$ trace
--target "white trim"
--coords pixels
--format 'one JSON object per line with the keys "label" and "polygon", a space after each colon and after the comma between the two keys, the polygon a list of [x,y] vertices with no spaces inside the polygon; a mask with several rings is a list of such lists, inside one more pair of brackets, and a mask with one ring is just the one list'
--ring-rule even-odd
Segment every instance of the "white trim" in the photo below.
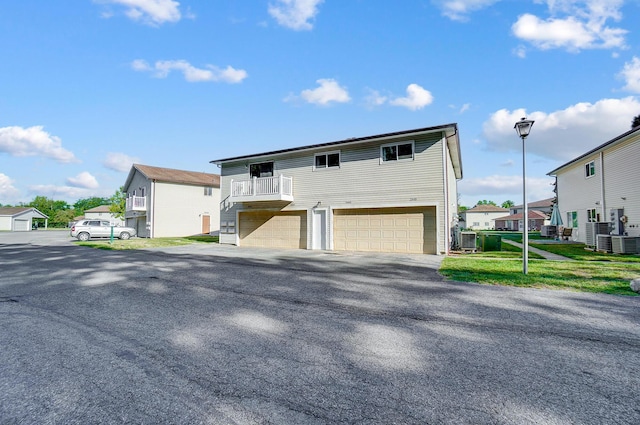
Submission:
{"label": "white trim", "polygon": [[439,202],[430,202],[426,203],[418,202],[403,202],[397,203],[377,203],[373,204],[369,203],[341,204],[335,205],[331,205],[331,210],[354,209],[368,209],[389,208],[420,207],[437,207],[441,206]]}

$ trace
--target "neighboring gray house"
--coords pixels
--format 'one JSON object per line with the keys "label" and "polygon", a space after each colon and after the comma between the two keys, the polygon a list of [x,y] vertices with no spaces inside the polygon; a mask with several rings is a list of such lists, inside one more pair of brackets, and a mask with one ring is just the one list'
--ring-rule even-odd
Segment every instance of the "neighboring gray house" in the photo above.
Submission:
{"label": "neighboring gray house", "polygon": [[125,213],[125,225],[136,228],[139,237],[174,237],[201,234],[217,234],[219,229],[220,205],[220,175],[135,164],[131,169],[124,186],[124,191],[127,195]]}
{"label": "neighboring gray house", "polygon": [[[528,211],[538,211],[550,217],[552,211],[554,198],[548,198],[543,200],[531,202],[527,204],[528,208]],[[523,204],[510,207],[510,214],[514,215],[517,214],[523,214]]]}
{"label": "neighboring gray house", "polygon": [[465,228],[475,230],[492,230],[496,228],[495,223],[495,219],[504,216],[509,213],[508,209],[499,207],[494,205],[477,205],[461,213]]}
{"label": "neighboring gray house", "polygon": [[365,137],[210,161],[221,167],[221,188],[220,243],[246,246],[334,250],[443,254],[449,251],[451,230],[457,221],[457,180],[462,179],[462,167],[457,123]]}
{"label": "neighboring gray house", "polygon": [[102,205],[84,211],[84,219],[97,219],[108,220],[112,223],[114,223],[117,225],[124,226],[125,222],[124,220],[115,216],[115,214],[110,212],[110,205]]}
{"label": "neighboring gray house", "polygon": [[31,207],[0,207],[0,231],[29,231],[33,229],[34,219],[45,219],[44,229],[48,227],[48,216],[44,214],[35,208]]}
{"label": "neighboring gray house", "polygon": [[635,127],[557,168],[547,174],[556,177],[556,187],[559,210],[565,226],[573,228],[573,238],[581,242],[586,242],[586,227],[588,222],[609,222],[613,225],[611,229],[614,235],[640,236],[640,166],[640,127]]}

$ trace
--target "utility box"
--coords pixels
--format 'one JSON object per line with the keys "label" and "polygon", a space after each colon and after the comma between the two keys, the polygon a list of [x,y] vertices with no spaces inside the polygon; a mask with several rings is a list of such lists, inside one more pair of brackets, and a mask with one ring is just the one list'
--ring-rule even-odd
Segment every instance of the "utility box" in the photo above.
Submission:
{"label": "utility box", "polygon": [[490,251],[501,251],[501,235],[485,234],[484,233],[480,235],[480,247],[483,252]]}

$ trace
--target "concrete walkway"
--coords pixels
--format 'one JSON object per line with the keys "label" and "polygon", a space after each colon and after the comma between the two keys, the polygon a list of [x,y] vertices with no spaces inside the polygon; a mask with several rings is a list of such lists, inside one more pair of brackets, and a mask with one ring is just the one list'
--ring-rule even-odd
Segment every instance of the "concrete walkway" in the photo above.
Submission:
{"label": "concrete walkway", "polygon": [[[573,261],[572,259],[567,257],[552,253],[536,248],[529,246],[529,251],[540,255],[548,260],[557,261]],[[514,246],[521,248],[524,246],[522,244],[508,239],[502,239],[502,241]]]}

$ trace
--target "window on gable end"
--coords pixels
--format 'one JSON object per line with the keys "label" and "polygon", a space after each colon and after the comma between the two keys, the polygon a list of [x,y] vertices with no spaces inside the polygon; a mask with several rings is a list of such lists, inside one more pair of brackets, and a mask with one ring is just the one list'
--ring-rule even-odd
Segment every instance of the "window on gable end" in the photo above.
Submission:
{"label": "window on gable end", "polygon": [[381,162],[387,162],[403,160],[414,160],[414,141],[382,145],[381,148]]}
{"label": "window on gable end", "polygon": [[585,177],[587,178],[592,176],[595,175],[595,163],[596,162],[592,161],[586,164],[585,165]]}

